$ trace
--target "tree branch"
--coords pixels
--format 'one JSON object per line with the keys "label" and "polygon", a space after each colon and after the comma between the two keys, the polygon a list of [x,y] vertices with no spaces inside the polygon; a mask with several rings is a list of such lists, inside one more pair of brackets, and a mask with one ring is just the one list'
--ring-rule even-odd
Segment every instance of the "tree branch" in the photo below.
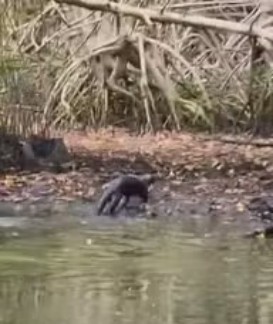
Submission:
{"label": "tree branch", "polygon": [[202,27],[215,29],[238,33],[246,35],[250,35],[269,39],[269,40],[273,41],[273,33],[268,30],[270,29],[261,28],[254,25],[251,31],[248,24],[234,22],[213,18],[209,18],[196,15],[182,15],[177,13],[167,12],[165,10],[163,14],[156,10],[136,7],[121,3],[116,3],[111,1],[99,0],[55,0],[56,3],[62,4],[66,4],[83,8],[90,10],[95,10],[111,12],[117,14],[121,14],[124,16],[131,16],[143,20],[146,24],[150,24],[152,22],[181,24],[198,27]]}

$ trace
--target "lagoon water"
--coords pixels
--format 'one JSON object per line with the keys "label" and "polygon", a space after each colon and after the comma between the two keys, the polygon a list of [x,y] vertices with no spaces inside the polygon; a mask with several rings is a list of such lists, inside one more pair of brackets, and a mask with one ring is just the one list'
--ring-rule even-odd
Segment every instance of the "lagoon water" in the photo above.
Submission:
{"label": "lagoon water", "polygon": [[65,220],[61,225],[56,225],[60,216],[36,218],[30,221],[23,217],[18,217],[20,230],[16,229],[16,218],[3,229],[0,241],[0,324],[116,324],[177,324],[222,324],[273,323],[273,245],[270,240],[263,241],[246,239],[227,228],[220,227],[209,232],[201,219],[187,220],[176,217],[162,217],[158,219],[93,217],[79,219],[67,213],[62,216]]}

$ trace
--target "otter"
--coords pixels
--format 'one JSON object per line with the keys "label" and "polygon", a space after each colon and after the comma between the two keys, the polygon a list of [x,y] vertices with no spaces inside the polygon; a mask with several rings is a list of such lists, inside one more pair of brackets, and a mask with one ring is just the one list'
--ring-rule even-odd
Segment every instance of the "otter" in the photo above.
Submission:
{"label": "otter", "polygon": [[98,204],[98,215],[101,215],[105,208],[108,203],[109,205],[109,212],[112,216],[114,214],[120,202],[121,202],[120,210],[128,204],[130,197],[134,196],[138,196],[142,199],[143,203],[147,203],[148,199],[148,189],[149,185],[155,181],[155,177],[152,175],[123,175],[118,178],[113,180],[107,184],[106,189],[103,194]]}

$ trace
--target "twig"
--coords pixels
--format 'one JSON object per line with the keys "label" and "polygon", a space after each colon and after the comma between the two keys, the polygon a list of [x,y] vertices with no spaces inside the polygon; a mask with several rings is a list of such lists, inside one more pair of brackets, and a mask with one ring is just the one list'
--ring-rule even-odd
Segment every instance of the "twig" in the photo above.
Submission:
{"label": "twig", "polygon": [[166,9],[169,5],[171,0],[167,0],[166,3],[165,3],[160,11],[161,14],[163,15]]}
{"label": "twig", "polygon": [[228,138],[212,137],[204,137],[204,140],[209,141],[217,141],[229,144],[243,145],[247,146],[248,145],[259,147],[261,148],[266,147],[273,147],[273,142],[272,140],[267,142],[264,141],[254,140],[252,138],[248,139],[232,139]]}

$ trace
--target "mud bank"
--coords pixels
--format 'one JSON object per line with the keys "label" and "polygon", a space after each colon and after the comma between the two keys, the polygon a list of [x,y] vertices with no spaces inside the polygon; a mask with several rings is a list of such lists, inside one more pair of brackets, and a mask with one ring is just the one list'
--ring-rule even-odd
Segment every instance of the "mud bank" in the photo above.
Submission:
{"label": "mud bank", "polygon": [[149,204],[143,209],[130,208],[122,211],[113,217],[105,215],[100,217],[96,213],[96,197],[99,193],[99,188],[89,201],[81,197],[70,199],[64,197],[51,195],[46,197],[41,195],[38,199],[29,198],[15,203],[8,201],[0,203],[0,230],[4,232],[4,236],[27,232],[48,231],[74,226],[96,226],[97,223],[110,222],[121,224],[128,221],[142,221],[163,222],[177,224],[181,224],[185,233],[205,237],[213,235],[220,235],[224,237],[228,235],[243,235],[258,229],[262,229],[264,225],[262,221],[247,209],[248,203],[252,196],[244,191],[224,185],[223,179],[211,179],[200,181],[189,181],[180,183],[176,180],[158,182],[151,191]]}
{"label": "mud bank", "polygon": [[8,201],[15,202],[30,201],[34,202],[47,197],[69,201],[83,199],[91,202],[95,200],[101,184],[116,176],[118,172],[143,173],[157,173],[162,183],[192,194],[211,195],[219,194],[224,195],[230,192],[240,195],[249,195],[270,192],[273,188],[273,149],[269,146],[246,144],[242,145],[241,139],[234,138],[232,143],[219,140],[204,135],[164,132],[154,135],[147,134],[142,136],[132,135],[125,130],[117,129],[109,129],[96,132],[72,132],[54,135],[62,136],[75,162],[75,170],[59,173],[55,173],[42,170],[38,172],[24,171],[19,171],[13,168],[6,170],[0,174],[0,201]]}
{"label": "mud bank", "polygon": [[151,208],[142,215],[146,218],[163,218],[168,219],[173,217],[194,219],[200,217],[206,219],[215,218],[223,223],[235,220],[243,221],[246,228],[253,219],[247,208],[248,203],[251,198],[257,196],[270,195],[273,188],[272,172],[273,151],[270,146],[243,144],[237,139],[226,142],[208,136],[184,133],[177,134],[168,132],[152,135],[137,136],[120,129],[109,129],[96,132],[73,132],[61,134],[74,159],[76,169],[63,173],[54,173],[42,170],[38,172],[10,170],[1,174],[0,179],[0,217],[18,217],[24,215],[28,217],[42,217],[52,215],[76,215],[82,217],[94,216],[94,207],[101,192],[101,184],[111,179],[119,172],[145,173],[154,172],[159,175],[159,181],[155,184],[151,194]]}

